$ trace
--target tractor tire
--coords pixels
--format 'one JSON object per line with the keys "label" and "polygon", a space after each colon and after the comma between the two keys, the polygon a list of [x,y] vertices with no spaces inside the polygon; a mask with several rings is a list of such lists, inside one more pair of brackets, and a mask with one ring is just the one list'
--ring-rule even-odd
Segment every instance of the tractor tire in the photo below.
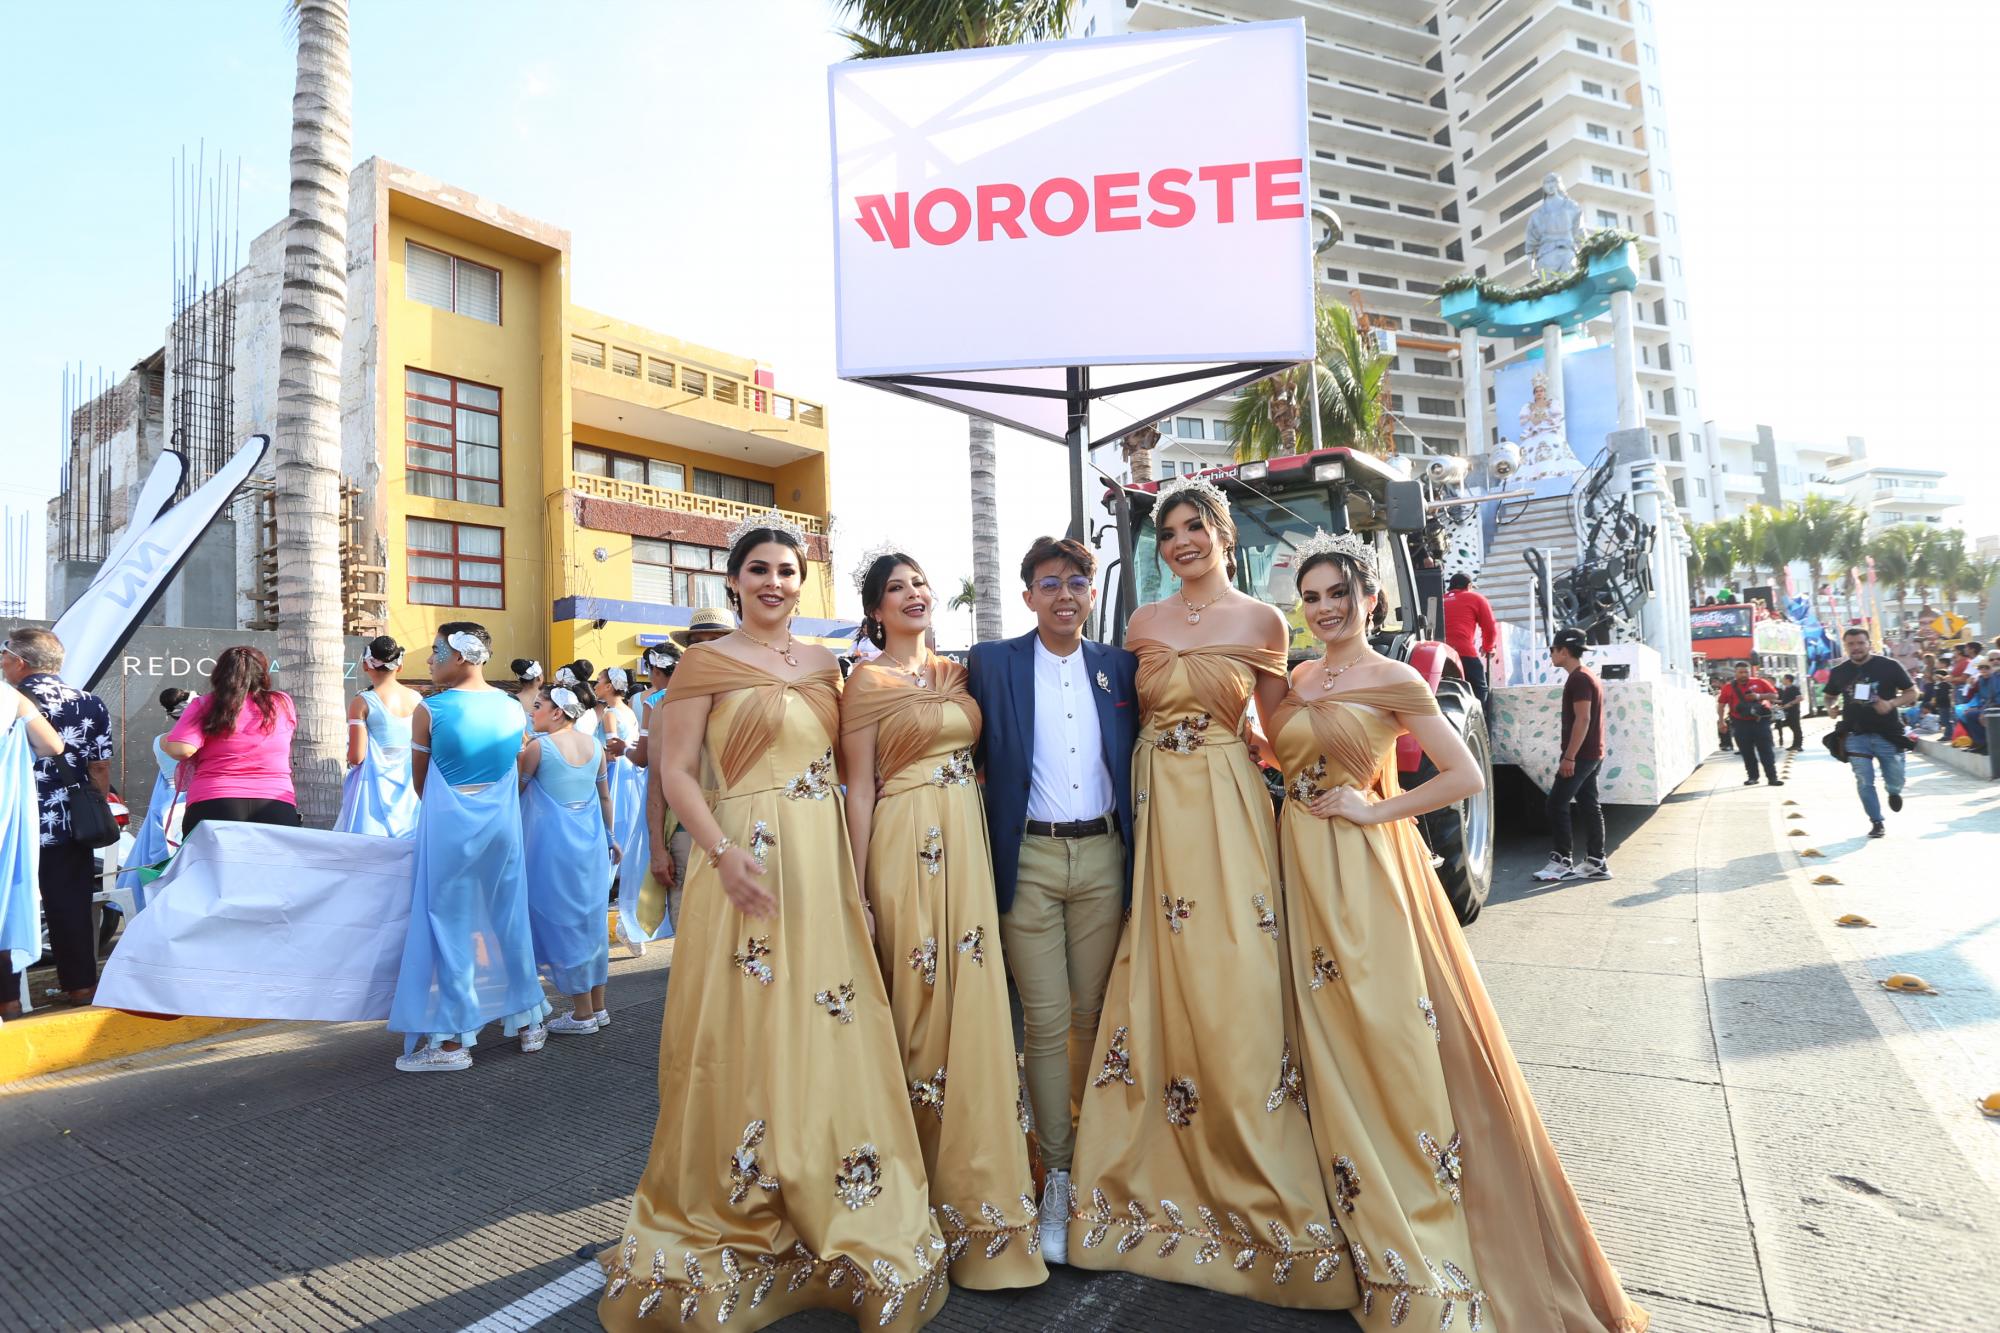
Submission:
{"label": "tractor tire", "polygon": [[[1434,858],[1439,879],[1462,927],[1475,922],[1490,892],[1494,867],[1494,782],[1489,734],[1483,711],[1469,685],[1454,678],[1440,682],[1437,698],[1440,709],[1469,749],[1483,778],[1482,789],[1461,801],[1419,817],[1420,830]],[[1405,790],[1436,776],[1437,769],[1426,755],[1415,772],[1401,775]]]}

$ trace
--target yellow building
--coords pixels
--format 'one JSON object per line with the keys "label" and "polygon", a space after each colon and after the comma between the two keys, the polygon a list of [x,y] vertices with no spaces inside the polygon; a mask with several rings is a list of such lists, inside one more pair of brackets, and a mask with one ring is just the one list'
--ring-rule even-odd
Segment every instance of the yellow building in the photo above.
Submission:
{"label": "yellow building", "polygon": [[776,507],[810,535],[809,574],[795,633],[824,638],[852,629],[835,621],[826,522],[830,497],[825,410],[786,391],[754,359],[690,344],[569,302],[569,233],[374,158],[355,169],[349,236],[374,239],[368,255],[352,240],[343,469],[362,485],[367,545],[387,571],[388,632],[407,646],[429,645],[442,622],[474,619],[493,631],[497,677],[512,656],[632,667],[642,650],[705,606],[723,604],[724,534],[743,519]]}

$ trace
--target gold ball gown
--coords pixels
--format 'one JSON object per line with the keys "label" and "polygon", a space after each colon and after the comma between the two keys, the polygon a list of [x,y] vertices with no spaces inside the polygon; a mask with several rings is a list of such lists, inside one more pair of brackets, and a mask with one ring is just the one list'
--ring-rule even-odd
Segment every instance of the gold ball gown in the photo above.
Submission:
{"label": "gold ball gown", "polygon": [[1291,692],[1271,720],[1269,734],[1289,783],[1281,820],[1290,1015],[1317,1157],[1360,1283],[1363,1327],[1481,1328],[1509,1333],[1642,1333],[1649,1317],[1627,1299],[1567,1180],[1415,825],[1409,818],[1371,827],[1313,817],[1305,807],[1319,792],[1349,784],[1385,799],[1399,791],[1394,755],[1402,717],[1439,712],[1428,686],[1412,680],[1308,701]]}
{"label": "gold ball gown", "polygon": [[1319,1175],[1285,1022],[1280,970],[1278,857],[1270,796],[1239,732],[1259,673],[1283,677],[1284,653],[1235,644],[1176,650],[1156,641],[1133,641],[1144,723],[1134,759],[1135,857],[1132,910],[1114,962],[1082,1110],[1074,1163],[1069,1262],[1084,1268],[1118,1268],[1289,1307],[1342,1310],[1359,1299]]}
{"label": "gold ball gown", "polygon": [[606,1329],[760,1327],[808,1306],[850,1310],[870,1327],[917,1328],[939,1312],[948,1290],[944,1243],[930,1213],[928,1188],[885,990],[875,964],[857,892],[832,747],[838,726],[839,676],[831,667],[789,682],[700,644],[684,654],[667,698],[711,697],[703,748],[721,781],[712,809],[726,835],[763,862],[776,916],[752,919],[734,909],[704,856],[691,866],[663,1022],[659,1066],[660,1109],[651,1152],[620,1242],[603,1256],[609,1279],[597,1311]]}
{"label": "gold ball gown", "polygon": [[934,1208],[947,1243],[952,1283],[977,1290],[1038,1285],[1048,1277],[1039,1249],[1035,1194],[1020,1117],[1020,1087],[985,816],[972,765],[982,717],[966,686],[966,668],[936,657],[927,664],[922,687],[907,675],[870,665],[857,668],[846,686],[842,708],[843,734],[875,726],[875,767],[880,787],[870,834],[865,883],[876,920],[876,951],[885,980]]}

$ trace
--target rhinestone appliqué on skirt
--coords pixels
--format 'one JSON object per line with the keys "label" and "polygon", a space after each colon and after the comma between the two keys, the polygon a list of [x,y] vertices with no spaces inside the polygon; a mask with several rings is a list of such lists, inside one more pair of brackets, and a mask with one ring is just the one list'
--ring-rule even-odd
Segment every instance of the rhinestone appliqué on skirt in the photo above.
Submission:
{"label": "rhinestone appliqu\u00e9 on skirt", "polygon": [[1266,1113],[1277,1112],[1288,1100],[1295,1103],[1302,1112],[1308,1110],[1302,1069],[1294,1062],[1291,1044],[1288,1040],[1283,1043],[1280,1069],[1277,1084],[1267,1098]]}
{"label": "rhinestone appliqu\u00e9 on skirt", "polygon": [[1122,1082],[1127,1085],[1134,1085],[1135,1081],[1130,1068],[1130,1059],[1127,1047],[1128,1027],[1119,1025],[1113,1033],[1100,1071],[1093,1082],[1093,1086],[1102,1087],[1114,1082]]}
{"label": "rhinestone appliqu\u00e9 on skirt", "polygon": [[1312,951],[1312,965],[1309,983],[1310,989],[1317,991],[1332,981],[1340,979],[1342,975],[1337,962],[1328,956],[1324,948],[1315,947]]}
{"label": "rhinestone appliqu\u00e9 on skirt", "polygon": [[920,863],[928,875],[934,877],[940,873],[944,856],[940,826],[930,826],[917,854]]}
{"label": "rhinestone appliqu\u00e9 on skirt", "polygon": [[750,1121],[744,1131],[739,1145],[730,1155],[728,1161],[728,1176],[730,1183],[729,1203],[738,1205],[747,1197],[753,1187],[775,1193],[779,1188],[779,1182],[764,1172],[755,1150],[761,1145],[765,1136],[766,1124],[762,1119]]}
{"label": "rhinestone appliqu\u00e9 on skirt", "polygon": [[1183,897],[1170,897],[1164,893],[1160,895],[1161,905],[1167,922],[1172,933],[1178,935],[1182,933],[1184,923],[1190,919],[1194,901]]}
{"label": "rhinestone appliqu\u00e9 on skirt", "polygon": [[768,987],[774,981],[774,973],[769,964],[763,961],[771,952],[768,935],[761,937],[747,937],[744,952],[733,955],[734,965],[750,978]]}
{"label": "rhinestone appliqu\u00e9 on skirt", "polygon": [[755,820],[748,844],[748,849],[761,866],[766,864],[768,852],[778,844],[778,839],[766,820]]}
{"label": "rhinestone appliqu\u00e9 on skirt", "polygon": [[935,937],[926,937],[922,943],[911,950],[908,956],[909,966],[920,974],[924,984],[934,986],[937,974],[938,954],[938,946]]}
{"label": "rhinestone appliqu\u00e9 on skirt", "polygon": [[1252,894],[1252,902],[1256,915],[1256,923],[1259,929],[1276,940],[1279,934],[1277,919],[1264,894]]}
{"label": "rhinestone appliqu\u00e9 on skirt", "polygon": [[852,981],[846,983],[817,992],[814,997],[815,1004],[823,1006],[829,1014],[843,1024],[851,1024],[855,1017],[853,1006],[857,994]]}
{"label": "rhinestone appliqu\u00e9 on skirt", "polygon": [[1189,1127],[1199,1107],[1200,1097],[1194,1081],[1182,1075],[1169,1080],[1164,1089],[1163,1099],[1169,1124],[1178,1127]]}
{"label": "rhinestone appliqu\u00e9 on skirt", "polygon": [[835,1195],[849,1210],[857,1210],[875,1200],[882,1192],[880,1154],[873,1143],[863,1143],[845,1155],[835,1176]]}
{"label": "rhinestone appliqu\u00e9 on skirt", "polygon": [[975,773],[973,752],[969,747],[953,751],[944,763],[932,769],[929,779],[930,784],[941,787],[952,785],[968,785],[973,781]]}
{"label": "rhinestone appliqu\u00e9 on skirt", "polygon": [[984,959],[983,945],[984,937],[984,925],[977,925],[958,940],[956,950],[959,954],[969,956],[974,963],[983,967]]}
{"label": "rhinestone appliqu\u00e9 on skirt", "polygon": [[1321,785],[1326,775],[1326,759],[1322,757],[1312,765],[1300,771],[1288,786],[1287,793],[1289,798],[1303,805],[1309,803],[1327,790]]}
{"label": "rhinestone appliqu\u00e9 on skirt", "polygon": [[1417,1004],[1423,1015],[1426,1024],[1437,1042],[1442,1042],[1442,1034],[1433,1004],[1428,997],[1418,997]]}
{"label": "rhinestone appliqu\u00e9 on skirt", "polygon": [[1332,1164],[1337,1205],[1343,1213],[1351,1215],[1355,1212],[1354,1201],[1363,1190],[1357,1167],[1351,1158],[1345,1155],[1335,1156]]}
{"label": "rhinestone appliqu\u00e9 on skirt", "polygon": [[1461,1203],[1462,1164],[1461,1160],[1462,1132],[1455,1132],[1449,1142],[1442,1144],[1428,1131],[1419,1131],[1418,1145],[1433,1166],[1436,1180],[1449,1196],[1454,1204]]}
{"label": "rhinestone appliqu\u00e9 on skirt", "polygon": [[927,1080],[912,1080],[909,1085],[909,1095],[913,1113],[928,1109],[942,1123],[947,1077],[946,1069],[940,1065],[933,1077]]}

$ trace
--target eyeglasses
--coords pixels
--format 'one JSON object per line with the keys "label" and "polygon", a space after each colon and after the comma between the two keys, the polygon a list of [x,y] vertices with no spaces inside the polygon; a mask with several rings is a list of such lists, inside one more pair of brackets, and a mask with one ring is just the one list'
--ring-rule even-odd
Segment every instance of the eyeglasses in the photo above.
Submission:
{"label": "eyeglasses", "polygon": [[1035,581],[1034,588],[1044,594],[1054,594],[1065,588],[1074,595],[1081,596],[1091,591],[1092,586],[1090,578],[1079,574],[1070,576],[1066,579],[1053,576],[1047,576]]}

